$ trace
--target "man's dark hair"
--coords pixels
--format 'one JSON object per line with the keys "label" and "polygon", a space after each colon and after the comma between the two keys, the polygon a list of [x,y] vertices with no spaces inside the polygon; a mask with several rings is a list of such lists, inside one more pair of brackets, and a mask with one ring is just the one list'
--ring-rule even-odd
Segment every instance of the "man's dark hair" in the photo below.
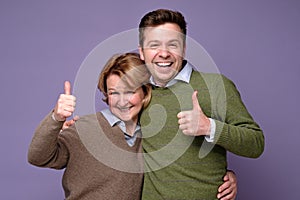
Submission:
{"label": "man's dark hair", "polygon": [[153,27],[165,24],[166,23],[172,23],[177,24],[180,28],[182,32],[184,37],[184,42],[186,36],[187,30],[186,26],[187,24],[185,20],[183,15],[179,12],[166,9],[157,9],[159,10],[152,11],[146,14],[141,20],[139,26],[139,43],[141,47],[143,46],[144,36],[144,29],[147,27]]}

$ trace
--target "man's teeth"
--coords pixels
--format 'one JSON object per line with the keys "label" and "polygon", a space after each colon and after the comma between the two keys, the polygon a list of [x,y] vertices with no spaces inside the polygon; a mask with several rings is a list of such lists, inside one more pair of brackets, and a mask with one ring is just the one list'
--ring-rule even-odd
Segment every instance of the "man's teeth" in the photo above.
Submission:
{"label": "man's teeth", "polygon": [[155,63],[160,67],[167,67],[171,66],[172,63],[170,62],[164,62],[162,63]]}

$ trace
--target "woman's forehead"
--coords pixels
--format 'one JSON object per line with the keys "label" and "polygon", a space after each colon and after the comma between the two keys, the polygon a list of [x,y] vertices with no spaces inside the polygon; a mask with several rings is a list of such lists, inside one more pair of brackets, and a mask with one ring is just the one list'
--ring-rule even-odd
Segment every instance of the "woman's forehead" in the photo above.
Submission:
{"label": "woman's forehead", "polygon": [[110,75],[107,79],[107,87],[108,89],[123,90],[135,90],[140,87],[142,86],[138,84],[133,80],[129,77],[124,75],[124,76],[121,77],[117,75],[113,74],[114,75]]}

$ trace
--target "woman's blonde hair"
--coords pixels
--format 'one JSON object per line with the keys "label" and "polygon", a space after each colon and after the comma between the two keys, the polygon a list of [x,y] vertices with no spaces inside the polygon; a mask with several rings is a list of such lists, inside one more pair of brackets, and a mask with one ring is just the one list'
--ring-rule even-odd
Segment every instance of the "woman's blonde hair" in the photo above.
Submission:
{"label": "woman's blonde hair", "polygon": [[122,54],[117,54],[111,57],[106,64],[102,70],[99,77],[98,85],[98,89],[102,92],[104,96],[103,101],[108,103],[107,84],[106,82],[108,77],[113,74],[119,76],[129,87],[137,89],[137,88],[142,87],[145,97],[143,108],[147,107],[150,101],[151,97],[151,86],[149,83],[150,74],[148,70],[145,65],[144,61],[142,61],[137,53],[126,53]]}

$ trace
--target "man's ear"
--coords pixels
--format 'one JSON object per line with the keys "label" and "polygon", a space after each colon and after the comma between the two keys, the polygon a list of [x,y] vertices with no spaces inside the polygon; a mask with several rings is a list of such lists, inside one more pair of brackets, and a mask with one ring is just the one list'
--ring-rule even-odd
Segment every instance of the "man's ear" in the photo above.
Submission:
{"label": "man's ear", "polygon": [[186,50],[186,45],[185,43],[183,47],[183,51],[182,58],[184,59],[185,58]]}
{"label": "man's ear", "polygon": [[140,59],[144,61],[145,60],[144,57],[143,53],[143,49],[140,45],[138,48],[139,49]]}

